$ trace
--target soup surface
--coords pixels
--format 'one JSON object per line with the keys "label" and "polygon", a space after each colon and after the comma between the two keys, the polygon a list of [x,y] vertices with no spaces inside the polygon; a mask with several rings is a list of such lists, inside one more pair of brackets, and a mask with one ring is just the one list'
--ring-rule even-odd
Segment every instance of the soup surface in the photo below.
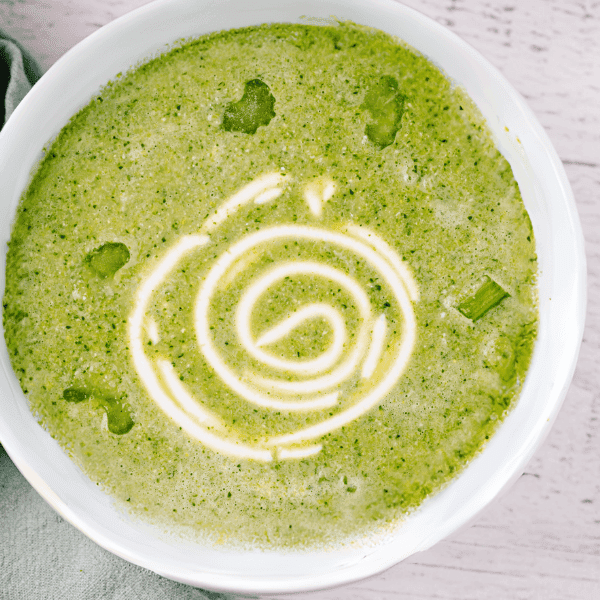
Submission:
{"label": "soup surface", "polygon": [[454,477],[484,445],[519,395],[537,330],[536,259],[533,231],[509,164],[501,157],[474,103],[422,55],[381,32],[342,23],[334,27],[267,25],[209,35],[181,46],[115,79],[63,129],[49,148],[19,207],[8,252],[4,316],[5,336],[15,371],[38,419],[90,477],[132,511],[166,528],[230,544],[287,547],[340,542],[387,528]]}

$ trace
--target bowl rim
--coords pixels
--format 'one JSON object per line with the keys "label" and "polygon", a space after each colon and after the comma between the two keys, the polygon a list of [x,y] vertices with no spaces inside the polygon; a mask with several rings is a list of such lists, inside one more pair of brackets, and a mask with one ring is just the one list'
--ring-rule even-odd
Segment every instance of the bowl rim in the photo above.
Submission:
{"label": "bowl rim", "polygon": [[[382,7],[397,14],[398,18],[408,18],[445,40],[484,68],[489,76],[497,81],[512,104],[525,116],[532,133],[538,140],[570,218],[568,226],[572,236],[574,265],[571,303],[574,313],[574,330],[569,338],[569,346],[562,351],[568,360],[560,374],[560,379],[549,402],[545,422],[522,442],[522,451],[496,479],[479,501],[476,509],[463,510],[453,521],[420,542],[420,546],[415,551],[426,549],[470,521],[506,487],[520,475],[524,467],[546,436],[562,404],[574,372],[584,327],[586,299],[586,264],[582,232],[574,200],[564,168],[546,133],[525,101],[499,71],[465,41],[432,19],[393,0],[350,0],[347,5],[371,6],[373,10]],[[107,550],[128,561],[180,582],[216,590],[243,593],[278,593],[310,591],[349,583],[380,572],[403,560],[406,556],[390,555],[342,566],[323,575],[308,574],[292,580],[288,578],[236,577],[226,574],[168,568],[158,562],[142,557],[130,548],[104,534],[84,519],[60,498],[23,455],[20,446],[7,423],[0,419],[0,438],[5,449],[20,471],[42,497],[64,518],[88,537]],[[16,109],[0,134],[0,166],[4,157],[2,149],[10,146],[13,136],[18,136],[17,129],[44,93],[46,86],[78,61],[82,50],[90,51],[106,40],[116,37],[140,19],[160,12],[171,5],[182,4],[191,0],[155,0],[109,23],[86,38],[70,50],[53,65]],[[4,375],[11,377],[10,366],[2,355]],[[196,3],[210,7],[219,3],[209,0]],[[305,3],[290,1],[279,3],[300,6]],[[39,164],[34,162],[33,173]],[[148,59],[156,55],[148,52]]]}

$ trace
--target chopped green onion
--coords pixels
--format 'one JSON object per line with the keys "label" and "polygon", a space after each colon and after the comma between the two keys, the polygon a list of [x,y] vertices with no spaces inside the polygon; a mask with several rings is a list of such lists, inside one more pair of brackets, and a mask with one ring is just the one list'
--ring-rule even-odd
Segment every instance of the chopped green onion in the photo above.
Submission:
{"label": "chopped green onion", "polygon": [[466,317],[474,321],[478,320],[483,316],[491,309],[499,304],[503,299],[509,295],[502,287],[486,275],[483,282],[476,292],[463,301],[457,308]]}

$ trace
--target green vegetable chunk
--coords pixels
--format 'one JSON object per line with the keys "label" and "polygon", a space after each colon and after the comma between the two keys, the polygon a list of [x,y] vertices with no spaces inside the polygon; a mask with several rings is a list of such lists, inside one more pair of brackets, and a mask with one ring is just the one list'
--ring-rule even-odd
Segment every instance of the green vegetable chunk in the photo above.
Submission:
{"label": "green vegetable chunk", "polygon": [[68,388],[63,391],[63,398],[68,402],[78,403],[88,399],[90,397],[90,393],[86,390],[81,388]]}
{"label": "green vegetable chunk", "polygon": [[372,87],[366,95],[362,107],[371,113],[372,123],[367,124],[365,131],[367,138],[375,145],[382,149],[392,144],[400,127],[404,106],[405,97],[398,90],[398,83],[392,76],[385,76],[380,78],[379,82]]}
{"label": "green vegetable chunk", "polygon": [[474,321],[478,320],[483,316],[491,309],[499,304],[503,299],[509,295],[503,288],[486,275],[482,284],[475,293],[458,305],[458,310],[466,317]]}
{"label": "green vegetable chunk", "polygon": [[486,366],[496,371],[504,382],[509,382],[515,378],[515,355],[513,343],[506,335],[500,335],[489,352],[485,361]]}
{"label": "green vegetable chunk", "polygon": [[241,132],[249,134],[254,134],[260,126],[267,126],[275,115],[274,109],[275,99],[267,85],[259,79],[255,79],[245,83],[245,91],[240,101],[231,103],[226,107],[223,118],[222,127],[225,131],[232,132]]}
{"label": "green vegetable chunk", "polygon": [[532,355],[537,334],[537,322],[530,322],[532,323],[527,323],[522,326],[516,340],[515,347],[515,363],[520,373],[525,374],[531,360]]}
{"label": "green vegetable chunk", "polygon": [[101,400],[106,411],[108,422],[108,428],[111,433],[118,435],[122,435],[128,433],[133,427],[135,423],[134,422],[129,411],[122,402],[114,398],[106,397]]}
{"label": "green vegetable chunk", "polygon": [[135,424],[128,409],[120,400],[97,391],[90,391],[84,388],[71,387],[64,390],[63,397],[67,402],[78,403],[93,397],[97,407],[101,407],[107,412],[108,428],[110,432],[118,435],[122,435],[129,432]]}
{"label": "green vegetable chunk", "polygon": [[513,386],[519,378],[523,378],[530,364],[537,332],[537,322],[531,322],[521,326],[515,339],[511,340],[502,334],[494,345],[485,362],[487,366],[493,369],[500,375],[501,379],[506,386]]}
{"label": "green vegetable chunk", "polygon": [[113,275],[128,262],[130,256],[130,252],[125,244],[117,242],[109,242],[92,251],[86,258],[86,261],[95,272],[102,278],[106,278]]}

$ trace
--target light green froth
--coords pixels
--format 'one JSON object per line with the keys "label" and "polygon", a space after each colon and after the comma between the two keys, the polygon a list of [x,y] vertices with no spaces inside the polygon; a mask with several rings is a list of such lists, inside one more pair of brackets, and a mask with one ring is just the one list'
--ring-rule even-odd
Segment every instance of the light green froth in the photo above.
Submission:
{"label": "light green froth", "polygon": [[[228,543],[291,547],[337,542],[395,522],[456,475],[480,449],[515,402],[530,360],[537,324],[535,243],[530,223],[510,167],[497,150],[474,104],[426,59],[382,33],[349,25],[334,27],[271,25],[212,35],[183,46],[117,79],[73,119],[50,147],[19,208],[9,248],[4,309],[5,334],[13,366],[35,414],[87,474],[133,511],[162,525]],[[290,174],[283,195],[267,203],[247,205],[213,233],[207,250],[190,254],[153,298],[149,311],[162,335],[151,349],[169,358],[189,390],[240,440],[251,441],[318,423],[324,415],[257,409],[230,391],[200,356],[192,323],[198,286],[218,256],[242,236],[285,222],[340,231],[348,222],[368,228],[388,243],[413,271],[421,297],[413,304],[418,326],[416,347],[407,369],[392,392],[362,418],[318,441],[323,451],[305,460],[276,460],[268,464],[233,459],[206,448],[173,425],[149,397],[132,364],[126,327],[140,285],[180,236],[196,234],[210,213],[248,182],[270,171]],[[361,282],[376,315],[385,313],[390,331],[402,336],[403,319],[390,291],[368,264],[337,248],[298,241],[295,245],[278,242],[249,258],[240,275],[218,289],[209,313],[216,323],[215,343],[238,369],[276,376],[243,354],[235,340],[235,304],[255,274],[286,259],[325,261]],[[272,287],[251,318],[255,336],[309,302],[325,302],[339,309],[351,334],[360,328],[360,316],[348,293],[315,278],[300,276]],[[242,99],[247,82],[259,79],[275,98],[273,110],[253,134],[222,129],[224,111]],[[310,359],[318,356],[331,344],[332,330],[323,319],[313,319],[270,348],[284,358]],[[510,295],[474,323],[455,308],[477,290],[486,275]],[[396,80],[401,98],[378,130],[373,124],[378,112],[364,106],[369,90],[377,90],[383,77]],[[308,209],[302,190],[318,176],[333,180],[337,187],[318,220]],[[97,274],[87,258],[105,244],[124,244],[130,255]],[[135,424],[129,432],[117,435],[106,426],[107,398],[130,411]],[[340,388],[345,395],[361,384],[357,375]],[[365,131],[385,132],[385,141],[375,145]],[[77,401],[66,401],[63,392],[78,389]]]}

